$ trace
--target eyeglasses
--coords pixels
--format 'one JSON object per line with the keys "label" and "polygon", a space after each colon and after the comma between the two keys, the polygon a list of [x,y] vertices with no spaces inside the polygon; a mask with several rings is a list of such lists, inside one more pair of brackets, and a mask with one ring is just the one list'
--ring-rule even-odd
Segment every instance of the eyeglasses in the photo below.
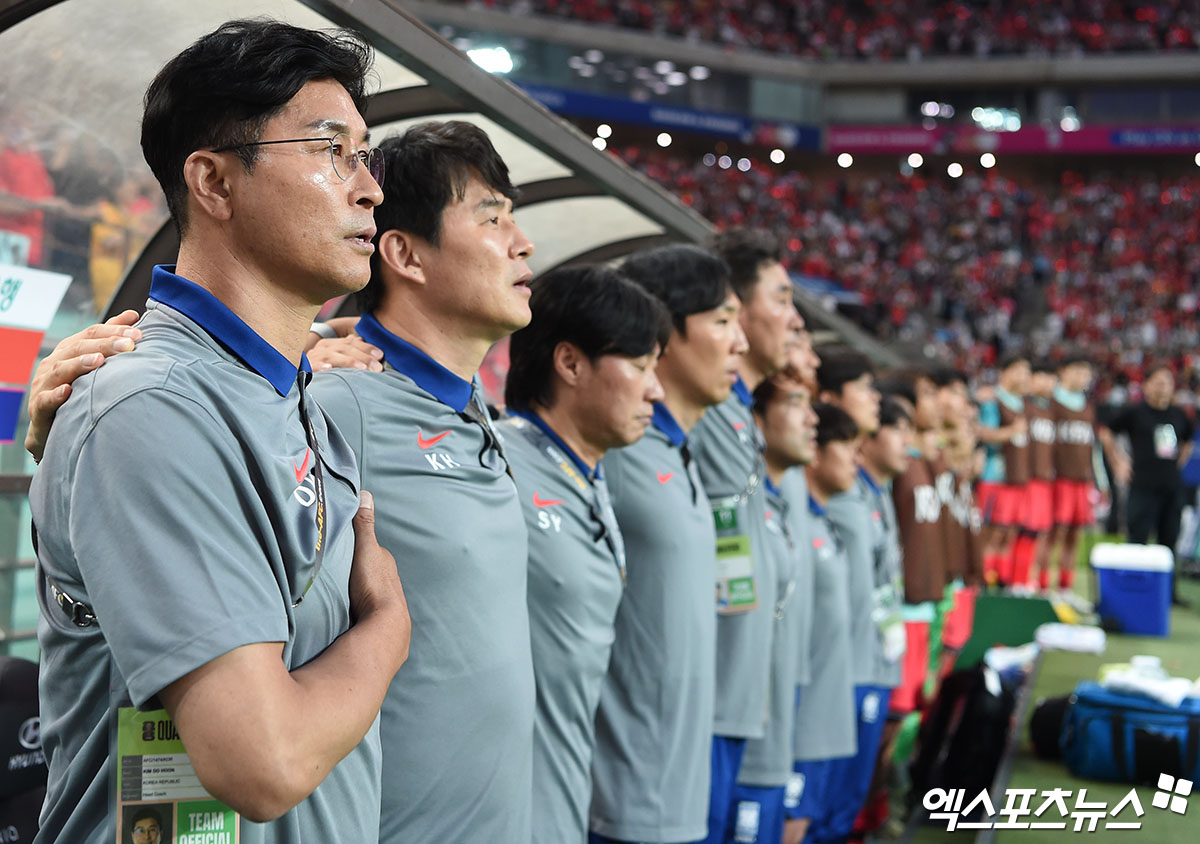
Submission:
{"label": "eyeglasses", "polygon": [[385,172],[384,156],[380,148],[374,147],[364,150],[357,149],[351,138],[346,133],[338,133],[332,137],[304,138],[251,142],[228,145],[214,149],[211,152],[226,152],[244,148],[280,144],[314,142],[320,141],[328,143],[331,161],[334,172],[343,181],[351,179],[355,173],[360,163],[365,164],[371,176],[382,189]]}

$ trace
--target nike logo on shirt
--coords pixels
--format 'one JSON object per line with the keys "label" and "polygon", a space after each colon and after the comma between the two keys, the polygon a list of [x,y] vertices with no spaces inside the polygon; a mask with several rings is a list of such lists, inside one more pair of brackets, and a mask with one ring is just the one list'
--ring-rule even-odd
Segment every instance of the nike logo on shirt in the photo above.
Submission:
{"label": "nike logo on shirt", "polygon": [[308,472],[309,463],[311,455],[311,449],[306,447],[306,451],[302,465],[301,464],[298,468],[293,460],[293,466],[297,483],[302,483]]}
{"label": "nike logo on shirt", "polygon": [[546,499],[542,499],[536,491],[533,495],[532,500],[535,507],[541,508],[563,504],[563,500]]}
{"label": "nike logo on shirt", "polygon": [[666,473],[659,472],[657,475],[658,482],[661,484],[665,484],[669,482],[672,478],[674,476],[674,472],[670,472]]}
{"label": "nike logo on shirt", "polygon": [[434,436],[426,438],[419,429],[418,431],[417,440],[420,449],[425,450],[436,444],[448,435],[451,431],[446,431]]}

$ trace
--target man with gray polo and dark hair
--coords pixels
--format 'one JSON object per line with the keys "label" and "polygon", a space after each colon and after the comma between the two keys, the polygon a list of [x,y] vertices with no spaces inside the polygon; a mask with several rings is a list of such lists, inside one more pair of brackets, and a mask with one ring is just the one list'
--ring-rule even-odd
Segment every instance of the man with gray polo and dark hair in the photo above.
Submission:
{"label": "man with gray polo and dark hair", "polygon": [[147,90],[141,145],[182,237],[177,266],[155,268],[139,346],[72,385],[73,397],[59,411],[29,497],[38,532],[42,727],[50,777],[38,841],[109,843],[153,796],[143,781],[142,754],[170,753],[179,779],[197,778],[195,811],[241,842],[374,842],[378,833],[380,745],[375,721],[388,684],[408,652],[408,615],[394,561],[374,542],[372,513],[351,449],[307,390],[310,371],[302,350],[310,323],[326,299],[358,290],[367,280],[382,173],[360,112],[371,51],[350,33],[324,34],[257,19],[229,23],[198,41],[166,65]]}
{"label": "man with gray polo and dark hair", "polygon": [[739,305],[729,286],[729,267],[715,255],[695,246],[668,246],[633,254],[621,270],[662,302],[671,315],[672,331],[657,368],[665,399],[654,407],[652,426],[638,443],[607,454],[603,466],[626,547],[627,586],[616,620],[616,638],[597,716],[590,840],[595,844],[610,842],[691,842],[706,836],[714,686],[715,618],[712,587],[716,573],[716,538],[711,510],[689,447],[689,434],[706,410],[729,396],[746,343],[737,318]]}
{"label": "man with gray polo and dark hair", "polygon": [[599,265],[559,269],[533,282],[530,325],[512,335],[505,399],[512,418],[497,425],[512,464],[529,535],[528,603],[537,700],[533,739],[533,844],[583,844],[587,839],[595,715],[613,644],[615,616],[622,597],[626,570],[624,542],[612,507],[600,461],[608,451],[640,440],[663,393],[655,373],[659,352],[666,343],[670,324],[659,301],[615,271]]}

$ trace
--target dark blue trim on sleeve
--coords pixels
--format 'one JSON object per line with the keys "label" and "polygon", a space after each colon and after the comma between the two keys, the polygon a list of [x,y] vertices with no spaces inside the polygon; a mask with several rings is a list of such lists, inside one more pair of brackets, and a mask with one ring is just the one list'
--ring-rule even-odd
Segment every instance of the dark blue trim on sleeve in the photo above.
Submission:
{"label": "dark blue trim on sleeve", "polygon": [[250,368],[268,381],[280,396],[286,396],[297,381],[299,371],[311,373],[311,368],[306,356],[302,354],[299,369],[208,290],[174,272],[175,265],[158,265],[153,268],[149,297],[182,313],[198,325]]}
{"label": "dark blue trim on sleeve", "polygon": [[360,318],[355,330],[361,338],[383,351],[385,361],[397,370],[412,379],[417,385],[443,403],[460,413],[464,412],[471,398],[473,389],[472,382],[461,378],[443,366],[423,351],[384,328],[371,313]]}

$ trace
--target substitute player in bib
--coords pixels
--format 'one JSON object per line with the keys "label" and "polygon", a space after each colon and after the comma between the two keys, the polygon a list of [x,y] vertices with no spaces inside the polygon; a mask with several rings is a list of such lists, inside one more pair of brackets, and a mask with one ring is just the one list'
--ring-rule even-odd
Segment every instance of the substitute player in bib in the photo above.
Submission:
{"label": "substitute player in bib", "polygon": [[[1079,536],[1084,528],[1094,523],[1094,499],[1097,495],[1093,464],[1095,444],[1095,411],[1087,396],[1094,375],[1090,360],[1082,356],[1073,356],[1066,359],[1058,369],[1059,384],[1054,388],[1052,404],[1056,424],[1054,504],[1054,542],[1058,560],[1058,589],[1065,591],[1072,587]],[[1038,573],[1039,586],[1043,591],[1050,588],[1050,556]]]}
{"label": "substitute player in bib", "polygon": [[728,265],[712,254],[696,246],[666,246],[633,255],[623,264],[623,272],[662,302],[671,316],[672,332],[657,367],[665,398],[655,406],[651,428],[637,444],[608,453],[602,464],[626,547],[627,585],[618,613],[611,660],[597,712],[590,841],[596,842],[692,842],[707,836],[714,687],[716,542],[713,515],[690,448],[689,434],[708,408],[729,398],[747,344],[738,320],[739,303],[730,286]]}
{"label": "substitute player in bib", "polygon": [[1018,547],[1014,555],[1013,585],[1016,590],[1027,591],[1032,587],[1031,578],[1046,565],[1046,559],[1050,549],[1049,538],[1054,525],[1054,493],[1056,426],[1052,401],[1057,379],[1055,366],[1043,360],[1032,365],[1025,407],[1029,425],[1030,478],[1028,485],[1028,506],[1025,526],[1027,538],[1032,538],[1033,548],[1032,553],[1020,547],[1025,538],[1018,539]]}
{"label": "substitute player in bib", "polygon": [[752,391],[766,378],[784,369],[791,339],[803,324],[793,303],[793,285],[782,264],[779,244],[768,232],[734,228],[719,234],[712,248],[730,267],[731,285],[741,305],[739,318],[749,349],[739,360],[737,378],[728,399],[707,411],[688,438],[712,507],[717,531],[717,653],[708,844],[720,844],[724,837],[733,793],[747,741],[764,737],[776,587],[774,550],[766,535],[764,476],[759,433],[752,410]]}
{"label": "substitute player in bib", "polygon": [[111,842],[145,804],[135,783],[109,790],[164,733],[180,779],[194,776],[215,801],[193,794],[231,837],[246,842],[376,841],[380,794],[377,713],[388,684],[407,652],[408,616],[393,560],[374,543],[369,509],[357,518],[359,472],[346,442],[311,396],[303,347],[310,322],[326,299],[358,290],[368,280],[374,207],[381,201],[378,151],[368,150],[361,113],[370,49],[348,32],[331,36],[265,20],[224,24],[169,62],[148,89],[141,142],[182,238],[177,266],[155,268],[139,346],[72,385],[73,399],[59,410],[29,496],[38,542],[43,739],[51,773],[38,841]]}
{"label": "substitute player in bib", "polygon": [[595,717],[614,639],[614,625],[626,575],[625,549],[600,463],[606,452],[641,439],[664,392],[655,375],[658,357],[668,338],[669,322],[659,301],[614,270],[603,267],[572,267],[553,272],[533,282],[530,325],[512,335],[505,401],[512,418],[497,425],[512,465],[529,534],[528,603],[537,702],[533,736],[533,844],[583,844],[587,841]]}
{"label": "substitute player in bib", "polygon": [[383,372],[336,368],[318,374],[313,387],[357,453],[364,478],[389,516],[378,525],[414,595],[412,657],[392,683],[381,716],[384,784],[380,840],[394,844],[530,840],[531,828],[531,771],[535,696],[526,595],[527,533],[515,482],[474,378],[490,345],[530,321],[527,260],[534,248],[513,220],[509,172],[485,133],[473,124],[453,121],[419,124],[382,143],[389,170],[370,282],[361,295],[365,311],[356,334],[383,353]]}
{"label": "substitute player in bib", "polygon": [[978,496],[985,523],[984,536],[984,568],[997,585],[1008,586],[1014,582],[1014,555],[1019,531],[1029,520],[1028,482],[1030,478],[1029,427],[1024,398],[1029,386],[1030,366],[1027,356],[1016,354],[1005,359],[1000,366],[999,382],[994,391],[994,399],[983,403],[980,414],[979,440],[988,446],[989,460],[997,470],[979,484]]}

